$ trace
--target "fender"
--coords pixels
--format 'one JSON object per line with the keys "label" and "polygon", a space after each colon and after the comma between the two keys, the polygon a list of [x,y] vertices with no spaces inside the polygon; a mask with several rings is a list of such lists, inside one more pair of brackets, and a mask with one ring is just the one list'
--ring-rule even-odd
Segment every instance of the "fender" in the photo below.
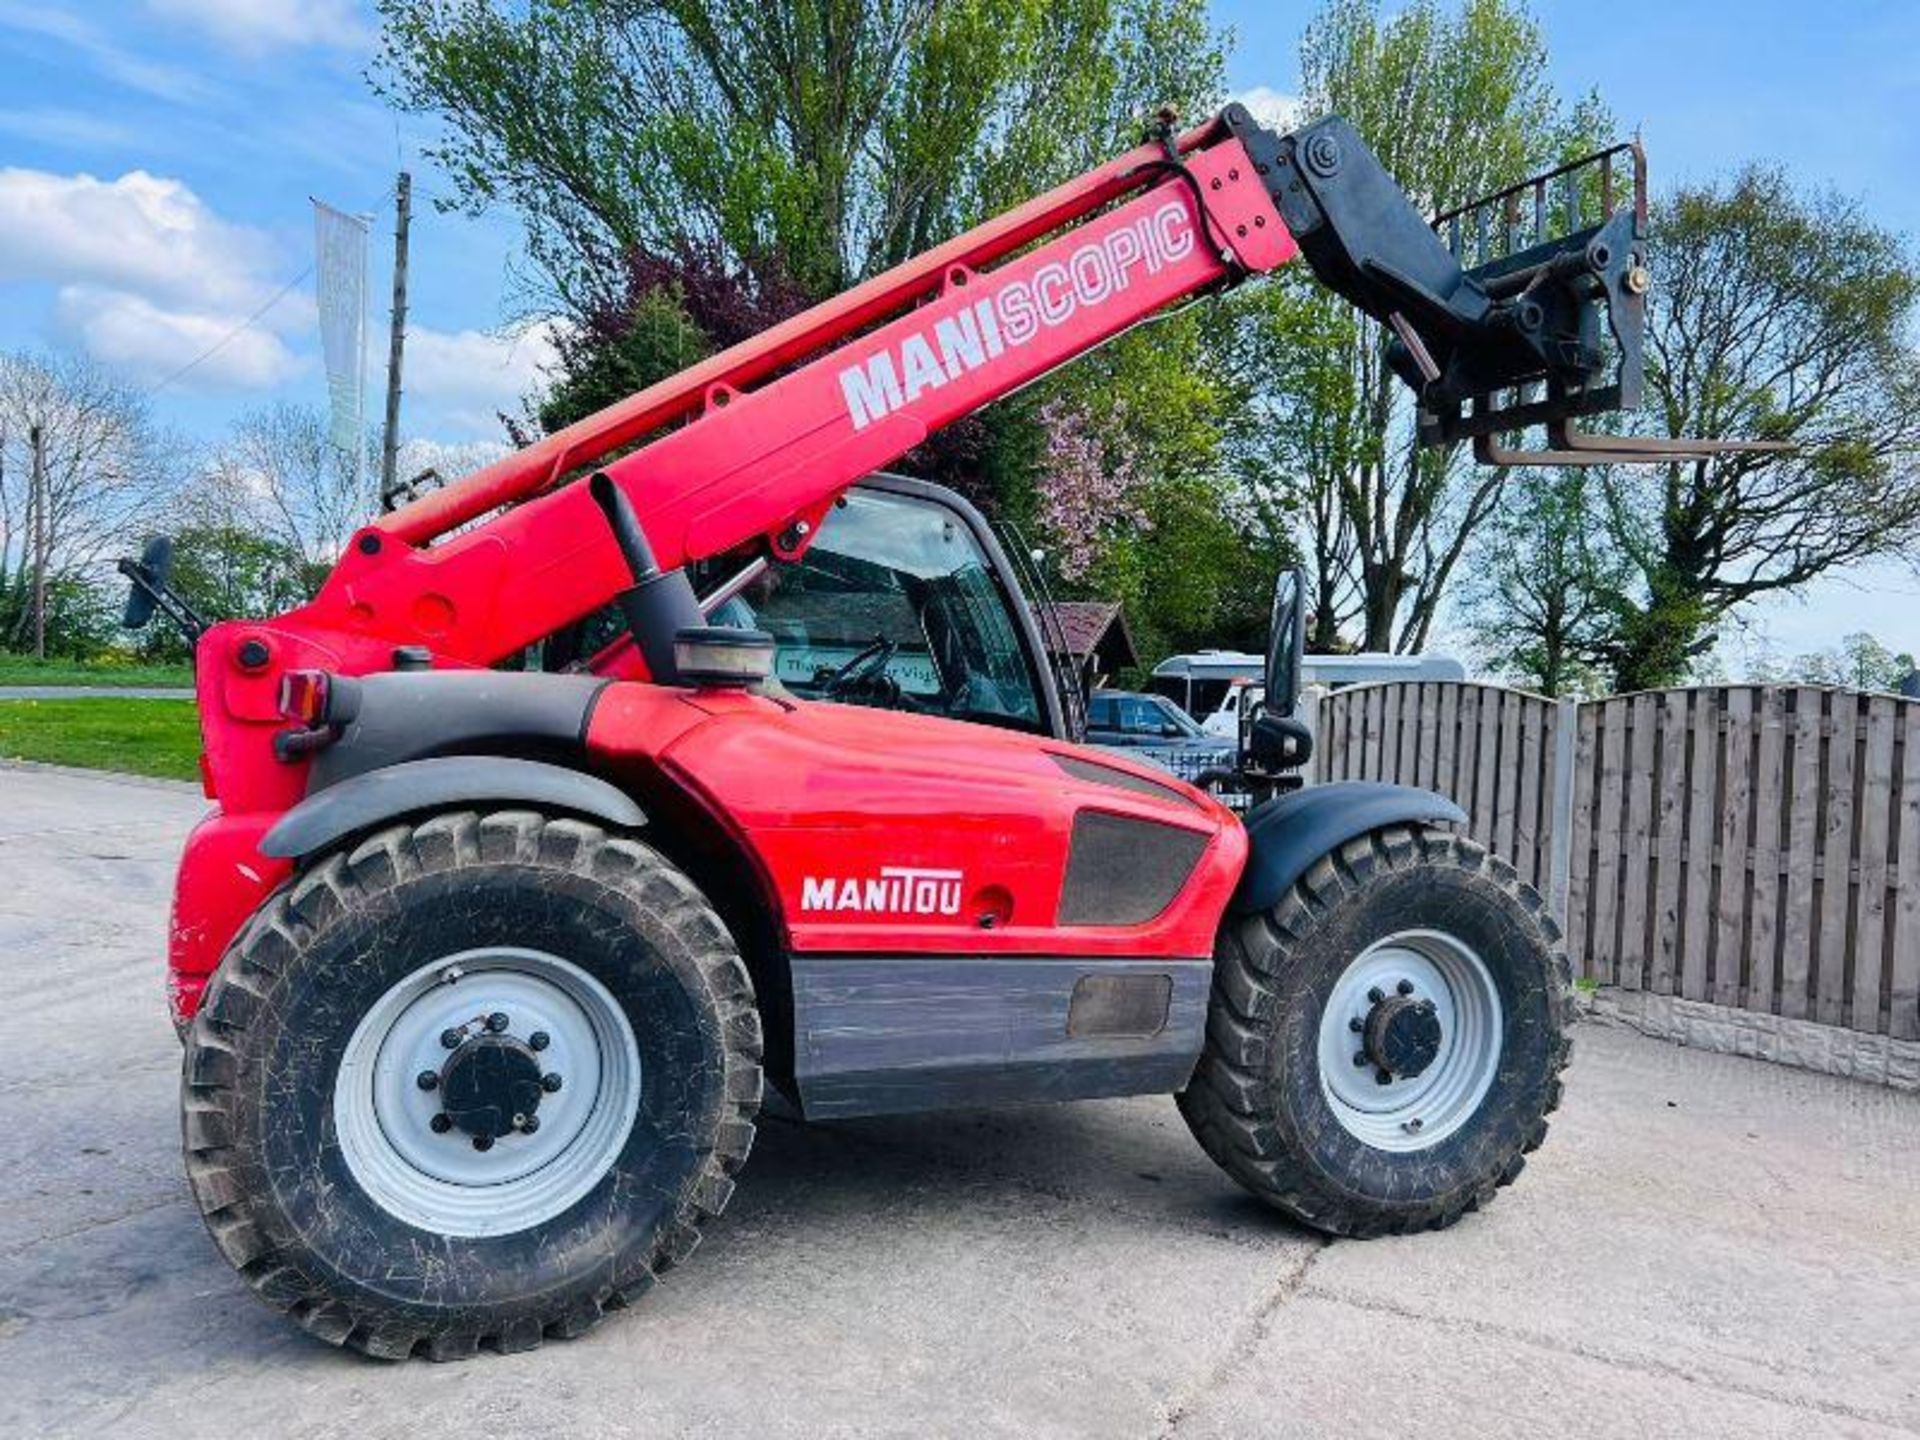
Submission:
{"label": "fender", "polygon": [[267,857],[298,860],[356,833],[412,813],[471,803],[522,803],[586,815],[623,828],[638,828],[646,824],[646,815],[632,798],[605,780],[548,763],[493,756],[454,756],[405,762],[354,776],[313,794],[287,812],[261,839],[259,851]]}
{"label": "fender", "polygon": [[1318,859],[1344,843],[1383,826],[1398,823],[1466,825],[1469,817],[1459,806],[1439,794],[1416,788],[1376,782],[1347,781],[1307,787],[1275,798],[1256,808],[1245,820],[1251,851],[1231,908],[1241,913],[1265,910],[1276,904]]}

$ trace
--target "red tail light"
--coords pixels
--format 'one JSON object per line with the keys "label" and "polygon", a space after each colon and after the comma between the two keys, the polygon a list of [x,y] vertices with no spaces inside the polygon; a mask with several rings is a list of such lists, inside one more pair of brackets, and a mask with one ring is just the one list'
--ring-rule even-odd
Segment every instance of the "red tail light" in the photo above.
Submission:
{"label": "red tail light", "polygon": [[331,676],[324,671],[299,670],[286,672],[281,679],[278,703],[280,713],[286,718],[300,723],[309,728],[318,728],[326,723],[331,692]]}

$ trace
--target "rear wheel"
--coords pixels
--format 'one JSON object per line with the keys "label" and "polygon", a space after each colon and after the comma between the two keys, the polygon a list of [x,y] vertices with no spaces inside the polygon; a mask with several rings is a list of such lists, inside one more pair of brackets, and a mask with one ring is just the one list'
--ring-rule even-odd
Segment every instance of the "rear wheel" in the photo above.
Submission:
{"label": "rear wheel", "polygon": [[1335,1234],[1366,1236],[1439,1228],[1491,1200],[1544,1138],[1570,1047],[1563,1030],[1570,1013],[1567,964],[1540,899],[1507,865],[1464,836],[1393,826],[1349,843],[1319,861],[1271,911],[1227,920],[1218,945],[1206,1048],[1179,1108],[1210,1156],[1248,1189],[1301,1221]]}
{"label": "rear wheel", "polygon": [[504,811],[445,815],[388,830],[319,862],[269,903],[242,934],[215,977],[189,1035],[183,1090],[187,1165],[195,1196],[217,1244],[257,1292],[321,1338],[385,1356],[455,1357],[484,1344],[515,1350],[586,1330],[605,1310],[627,1304],[697,1245],[700,1223],[722,1209],[751,1143],[760,1087],[760,1027],[747,974],[727,931],[688,879],[648,846],[571,819]]}

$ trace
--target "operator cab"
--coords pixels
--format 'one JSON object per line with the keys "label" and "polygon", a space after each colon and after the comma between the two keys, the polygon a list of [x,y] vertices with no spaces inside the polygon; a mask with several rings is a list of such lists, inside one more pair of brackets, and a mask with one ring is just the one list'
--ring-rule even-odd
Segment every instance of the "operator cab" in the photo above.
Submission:
{"label": "operator cab", "polygon": [[857,485],[836,503],[804,557],[797,563],[772,565],[709,613],[712,623],[764,630],[775,640],[774,679],[796,696],[933,715],[1037,733],[1062,734],[1054,677],[1041,636],[1001,547],[970,505],[940,487],[886,477]]}
{"label": "operator cab", "polygon": [[[771,680],[795,697],[931,715],[1066,739],[1082,739],[1086,725],[1078,677],[1041,581],[1016,535],[1006,545],[976,508],[947,487],[907,477],[876,474],[851,487],[828,512],[806,553],[794,563],[770,559],[761,545],[745,546],[691,566],[690,577],[709,625],[770,634],[774,645]],[[542,668],[612,670],[606,661],[630,643],[620,609],[611,607],[545,642]]]}

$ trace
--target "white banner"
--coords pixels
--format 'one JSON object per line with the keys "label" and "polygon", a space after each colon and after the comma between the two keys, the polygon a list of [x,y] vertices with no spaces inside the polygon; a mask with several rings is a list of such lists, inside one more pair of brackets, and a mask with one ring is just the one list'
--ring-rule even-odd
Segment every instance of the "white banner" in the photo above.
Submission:
{"label": "white banner", "polygon": [[316,234],[316,293],[320,336],[329,394],[330,438],[338,449],[359,459],[364,448],[365,360],[369,218],[339,211],[316,199],[314,203]]}

